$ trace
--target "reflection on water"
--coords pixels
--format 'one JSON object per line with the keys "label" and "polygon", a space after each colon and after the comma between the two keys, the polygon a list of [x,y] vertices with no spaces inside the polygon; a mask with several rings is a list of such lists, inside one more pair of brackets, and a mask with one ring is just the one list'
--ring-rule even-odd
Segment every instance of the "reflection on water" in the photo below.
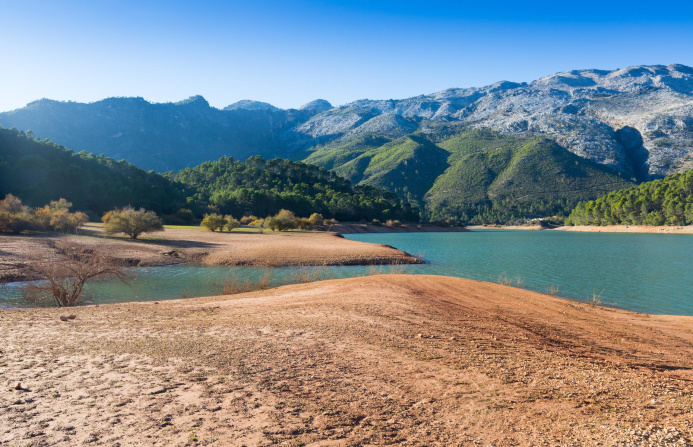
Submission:
{"label": "reflection on water", "polygon": [[[603,303],[637,311],[652,313],[693,315],[693,236],[686,235],[581,233],[509,230],[505,231],[479,231],[468,233],[415,233],[346,235],[350,239],[391,245],[410,253],[422,253],[427,264],[407,267],[407,273],[448,275],[495,282],[501,277],[512,281],[514,285],[519,278],[523,288],[544,292],[557,288],[559,296],[586,302],[593,294],[600,295]],[[297,276],[294,268],[180,266],[137,268],[130,287],[114,280],[89,284],[86,293],[96,303],[161,300],[221,294],[229,277],[246,278],[252,282],[270,272],[269,286],[275,286],[289,282]],[[12,307],[20,305],[20,284],[9,284],[0,289],[0,307]],[[326,273],[331,277],[350,277],[367,274],[369,266],[328,267]]]}

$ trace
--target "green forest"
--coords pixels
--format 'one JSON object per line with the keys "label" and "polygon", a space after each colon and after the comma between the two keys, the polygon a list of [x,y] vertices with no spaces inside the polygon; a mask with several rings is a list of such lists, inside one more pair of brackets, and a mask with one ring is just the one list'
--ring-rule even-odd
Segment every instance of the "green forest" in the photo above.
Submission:
{"label": "green forest", "polygon": [[154,211],[170,223],[189,223],[209,212],[219,212],[240,216],[252,214],[263,217],[287,209],[306,217],[315,212],[323,214],[327,218],[350,221],[395,219],[419,222],[419,210],[401,201],[397,196],[382,189],[365,186],[353,187],[350,182],[322,168],[304,163],[277,159],[266,161],[256,155],[243,162],[226,158],[174,173],[159,174],[142,170],[126,162],[82,152],[77,153],[46,140],[35,140],[30,132],[24,132],[0,127],[0,199],[10,193],[18,197],[29,207],[40,207],[63,198],[73,204],[73,209],[87,213],[91,220],[99,220],[104,213],[115,208],[130,206]]}
{"label": "green forest", "polygon": [[63,198],[73,203],[73,210],[86,212],[92,220],[98,220],[103,213],[114,208],[129,205],[146,208],[162,215],[174,213],[186,204],[186,197],[192,194],[181,184],[174,184],[164,177],[153,172],[146,172],[124,161],[118,161],[102,156],[97,156],[84,152],[77,153],[46,140],[35,140],[30,132],[26,133],[0,127],[0,199],[9,193],[19,197],[27,206],[38,207]]}
{"label": "green forest", "polygon": [[573,225],[688,225],[693,224],[693,171],[669,176],[662,179],[647,182],[631,188],[610,193],[596,200],[579,203],[567,219],[566,224]]}
{"label": "green forest", "polygon": [[395,219],[412,222],[419,222],[419,209],[403,203],[397,195],[386,190],[365,185],[353,186],[351,182],[321,167],[282,159],[265,160],[258,156],[254,156],[243,162],[229,157],[213,162],[207,162],[193,168],[187,168],[176,174],[168,172],[167,177],[174,182],[196,191],[192,198],[195,203],[201,203],[216,211],[237,216],[249,215],[266,216],[275,214],[282,209],[292,210],[296,215],[305,217],[315,213],[342,221],[379,220]]}

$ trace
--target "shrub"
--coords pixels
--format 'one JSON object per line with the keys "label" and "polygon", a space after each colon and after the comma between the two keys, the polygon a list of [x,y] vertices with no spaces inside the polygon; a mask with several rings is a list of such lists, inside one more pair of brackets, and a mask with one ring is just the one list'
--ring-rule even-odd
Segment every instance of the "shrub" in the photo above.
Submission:
{"label": "shrub", "polygon": [[322,214],[318,213],[314,213],[310,215],[309,220],[312,225],[323,225],[324,223],[324,218]]}
{"label": "shrub", "polygon": [[81,212],[71,213],[69,211],[73,204],[61,198],[57,201],[51,201],[50,204],[32,211],[29,207],[22,204],[21,200],[9,193],[0,203],[0,232],[11,233],[19,233],[29,231],[44,231],[51,230],[63,232],[71,232],[76,230],[79,226],[88,221],[87,215]]}
{"label": "shrub", "polygon": [[0,212],[5,212],[14,214],[21,213],[27,213],[30,211],[29,207],[25,206],[20,199],[15,196],[11,194],[7,194],[4,199],[0,203]]}
{"label": "shrub", "polygon": [[248,215],[244,216],[240,219],[240,223],[243,225],[253,225],[253,221],[254,222],[258,220],[258,217],[253,215],[247,216]]}
{"label": "shrub", "polygon": [[288,210],[282,209],[278,214],[272,217],[265,219],[265,227],[269,228],[273,230],[283,231],[291,229],[295,229],[297,226],[297,220],[293,212]]}
{"label": "shrub", "polygon": [[312,228],[313,224],[311,223],[310,219],[306,218],[297,218],[296,221],[296,227],[299,229],[304,230],[308,230]]}
{"label": "shrub", "polygon": [[232,216],[229,215],[225,217],[225,226],[230,233],[233,229],[238,228],[241,226],[240,222]]}
{"label": "shrub", "polygon": [[75,306],[81,302],[85,283],[89,280],[104,277],[114,277],[127,284],[127,273],[123,267],[98,251],[84,249],[72,243],[62,242],[56,244],[57,252],[57,257],[38,255],[28,256],[28,266],[42,281],[37,283],[33,282],[26,286],[24,293],[35,301],[53,301],[58,307]]}
{"label": "shrub", "polygon": [[142,208],[138,210],[131,207],[126,207],[122,209],[117,209],[107,212],[102,218],[105,224],[104,229],[106,233],[123,233],[136,240],[139,234],[159,231],[163,231],[163,226],[160,218],[152,211],[148,211]]}
{"label": "shrub", "polygon": [[211,231],[222,230],[226,224],[225,218],[220,215],[216,213],[210,214],[205,214],[203,219],[200,225],[206,228]]}

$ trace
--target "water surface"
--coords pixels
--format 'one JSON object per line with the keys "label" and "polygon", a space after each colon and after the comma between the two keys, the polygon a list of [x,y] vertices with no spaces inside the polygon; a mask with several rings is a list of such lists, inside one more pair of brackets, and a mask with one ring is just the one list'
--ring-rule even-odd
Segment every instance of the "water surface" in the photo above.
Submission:
{"label": "water surface", "polygon": [[[693,235],[598,233],[504,230],[484,230],[465,233],[410,233],[345,235],[350,239],[391,245],[412,254],[422,254],[427,264],[406,267],[407,273],[447,275],[496,282],[501,277],[530,290],[546,292],[551,288],[558,289],[558,296],[583,301],[596,296],[605,304],[647,313],[693,315]],[[85,293],[96,303],[173,299],[222,294],[225,282],[232,278],[258,278],[270,272],[272,286],[290,282],[296,268],[219,267],[178,265],[165,267],[137,268],[130,287],[114,280],[90,284]],[[20,282],[0,287],[0,307],[22,306]],[[349,277],[367,274],[369,266],[328,267],[329,277]]]}

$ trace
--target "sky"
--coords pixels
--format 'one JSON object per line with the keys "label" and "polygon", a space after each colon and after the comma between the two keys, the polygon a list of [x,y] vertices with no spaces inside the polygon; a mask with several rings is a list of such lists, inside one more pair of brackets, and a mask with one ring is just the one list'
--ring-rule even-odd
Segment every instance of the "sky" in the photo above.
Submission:
{"label": "sky", "polygon": [[634,65],[679,63],[693,66],[693,2],[675,1],[639,5],[632,1],[531,2],[475,1],[323,1],[309,0],[257,1],[224,1],[0,0],[0,112],[15,109],[41,98],[90,102],[113,96],[140,96],[151,102],[175,102],[197,94],[204,96],[212,106],[222,108],[241,99],[264,101],[283,108],[295,108],[320,97],[338,106],[358,99],[396,99],[432,93],[449,88],[483,86],[500,80],[529,81],[557,72],[584,68],[615,69]]}

